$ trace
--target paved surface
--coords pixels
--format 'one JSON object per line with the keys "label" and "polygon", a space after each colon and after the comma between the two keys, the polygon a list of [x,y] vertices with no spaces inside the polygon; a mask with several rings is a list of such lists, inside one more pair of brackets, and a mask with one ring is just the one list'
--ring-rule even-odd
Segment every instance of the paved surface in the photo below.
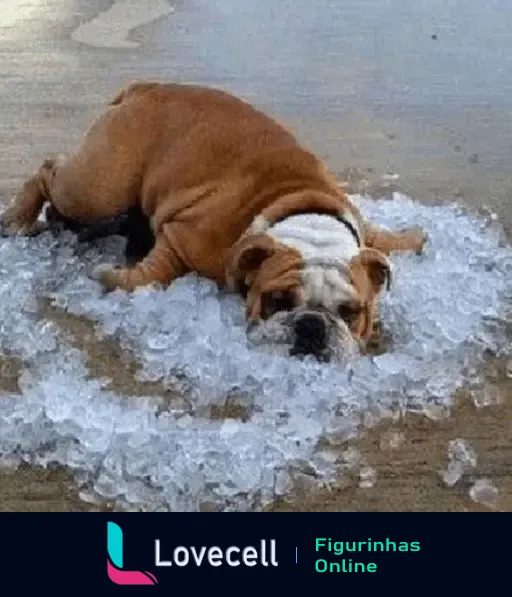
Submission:
{"label": "paved surface", "polygon": [[[399,174],[398,185],[424,201],[450,201],[456,198],[476,207],[486,204],[496,210],[508,229],[512,230],[512,68],[512,15],[507,0],[412,3],[406,0],[350,0],[339,4],[328,0],[262,0],[252,5],[235,0],[177,0],[172,7],[167,0],[2,0],[0,15],[0,202],[4,202],[28,172],[37,167],[47,153],[66,152],[78,139],[89,122],[121,85],[140,77],[193,81],[222,86],[244,95],[286,121],[341,174],[358,186],[389,186],[389,174]],[[498,389],[505,404],[476,414],[465,402],[448,422],[436,424],[413,420],[400,423],[407,441],[391,455],[380,448],[381,427],[360,440],[369,462],[381,467],[382,477],[372,490],[358,490],[356,481],[329,495],[306,496],[292,507],[318,509],[474,509],[465,487],[449,490],[440,484],[438,470],[444,466],[447,440],[465,436],[483,455],[478,473],[492,476],[500,490],[499,509],[511,509],[511,386],[502,381]],[[84,509],[73,496],[64,472],[52,475],[27,470],[14,477],[0,477],[0,489],[6,509]]]}

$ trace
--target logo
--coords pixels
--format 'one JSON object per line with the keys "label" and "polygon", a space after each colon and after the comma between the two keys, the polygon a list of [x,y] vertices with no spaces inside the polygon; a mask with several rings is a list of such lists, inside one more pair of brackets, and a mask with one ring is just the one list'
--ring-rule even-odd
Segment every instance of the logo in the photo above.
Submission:
{"label": "logo", "polygon": [[123,533],[121,528],[116,523],[107,522],[107,570],[108,576],[113,583],[120,585],[156,585],[158,582],[154,575],[148,572],[133,570],[123,570]]}

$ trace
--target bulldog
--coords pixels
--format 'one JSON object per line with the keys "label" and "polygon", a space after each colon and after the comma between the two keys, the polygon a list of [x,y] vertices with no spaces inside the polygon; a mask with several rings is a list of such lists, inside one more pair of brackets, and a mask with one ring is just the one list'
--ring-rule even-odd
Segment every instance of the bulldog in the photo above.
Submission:
{"label": "bulldog", "polygon": [[129,229],[137,229],[137,217],[148,221],[152,239],[138,263],[118,269],[104,264],[90,273],[107,291],[119,288],[129,291],[153,283],[166,285],[192,271],[244,296],[249,333],[255,342],[274,343],[291,355],[312,355],[320,360],[341,360],[365,349],[374,331],[379,295],[391,282],[390,254],[395,251],[422,251],[426,237],[420,228],[393,232],[378,228],[363,217],[325,165],[286,128],[245,101],[226,92],[201,86],[139,80],[123,89],[92,124],[78,149],[67,158],[48,158],[26,183],[0,218],[4,235],[32,235],[40,231],[39,213],[48,203],[55,217],[86,227],[138,212]]}

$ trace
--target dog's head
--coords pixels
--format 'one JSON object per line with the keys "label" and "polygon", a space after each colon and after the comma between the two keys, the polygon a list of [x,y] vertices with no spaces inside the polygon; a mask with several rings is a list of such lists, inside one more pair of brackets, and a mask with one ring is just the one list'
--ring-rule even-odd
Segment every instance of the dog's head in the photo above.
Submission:
{"label": "dog's head", "polygon": [[282,353],[293,355],[313,355],[321,361],[341,361],[360,352],[371,337],[378,296],[383,288],[390,284],[390,265],[385,255],[373,249],[364,248],[349,252],[349,259],[332,259],[326,251],[319,251],[312,255],[301,249],[280,240],[269,232],[247,234],[232,248],[227,267],[227,282],[231,289],[240,292],[246,299],[246,315],[249,325],[249,338],[258,345],[270,345]]}

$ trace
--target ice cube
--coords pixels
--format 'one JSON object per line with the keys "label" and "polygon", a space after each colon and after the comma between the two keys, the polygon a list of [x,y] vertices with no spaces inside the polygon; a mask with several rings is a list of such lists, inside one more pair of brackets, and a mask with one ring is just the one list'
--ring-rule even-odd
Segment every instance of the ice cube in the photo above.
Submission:
{"label": "ice cube", "polygon": [[450,486],[454,486],[462,477],[464,473],[464,466],[460,461],[455,460],[449,462],[446,469],[443,473],[443,479],[446,485]]}
{"label": "ice cube", "polygon": [[374,486],[377,478],[376,470],[368,466],[366,466],[361,469],[359,474],[360,480],[359,486],[364,489],[368,489]]}
{"label": "ice cube", "polygon": [[379,446],[382,451],[395,450],[399,448],[405,441],[405,433],[396,431],[390,430],[382,434],[380,439]]}
{"label": "ice cube", "polygon": [[469,490],[470,497],[474,502],[482,504],[492,508],[496,506],[498,495],[498,490],[489,479],[482,478],[476,481]]}
{"label": "ice cube", "polygon": [[292,485],[290,476],[288,472],[284,470],[281,470],[276,472],[275,476],[274,493],[276,497],[280,497],[286,495],[291,489]]}
{"label": "ice cube", "polygon": [[512,359],[508,361],[505,367],[505,372],[506,376],[510,379],[512,379]]}
{"label": "ice cube", "polygon": [[348,467],[354,467],[361,463],[362,457],[360,453],[355,447],[350,447],[343,451],[342,456],[343,460]]}
{"label": "ice cube", "polygon": [[471,396],[476,407],[480,408],[498,404],[502,401],[502,392],[499,386],[492,383],[483,383],[481,387],[472,391]]}
{"label": "ice cube", "polygon": [[465,473],[475,467],[477,463],[477,455],[469,443],[461,438],[449,441],[448,448],[448,464],[446,469],[443,474],[444,482],[449,486],[455,485],[462,477]]}

